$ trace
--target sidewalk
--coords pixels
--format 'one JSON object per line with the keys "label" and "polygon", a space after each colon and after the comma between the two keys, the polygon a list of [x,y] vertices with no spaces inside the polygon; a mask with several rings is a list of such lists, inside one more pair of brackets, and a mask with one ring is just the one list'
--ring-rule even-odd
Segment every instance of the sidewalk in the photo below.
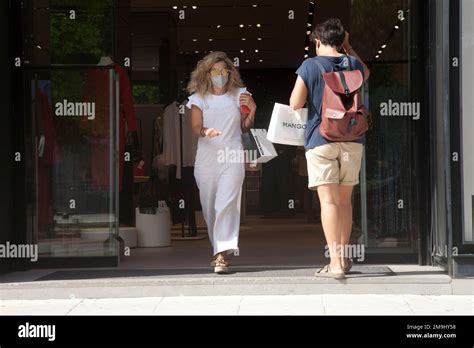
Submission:
{"label": "sidewalk", "polygon": [[153,298],[189,296],[208,296],[212,297],[233,296],[305,295],[368,295],[424,295],[428,296],[451,295],[459,295],[474,296],[474,279],[452,279],[441,269],[434,267],[410,265],[355,265],[345,280],[338,280],[314,277],[314,273],[317,267],[300,266],[248,267],[241,266],[233,268],[234,273],[226,275],[216,275],[209,268],[167,269],[103,269],[35,270],[7,274],[0,277],[0,300],[47,300],[94,299]]}
{"label": "sidewalk", "polygon": [[410,295],[328,295],[276,296],[201,296],[131,298],[97,299],[33,300],[9,300],[0,302],[0,315],[474,315],[474,309],[473,296],[432,296]]}

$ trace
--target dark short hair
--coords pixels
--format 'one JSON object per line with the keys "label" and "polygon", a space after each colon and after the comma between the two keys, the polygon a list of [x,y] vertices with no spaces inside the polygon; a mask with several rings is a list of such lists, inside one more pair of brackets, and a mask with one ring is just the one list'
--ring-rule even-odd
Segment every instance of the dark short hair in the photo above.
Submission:
{"label": "dark short hair", "polygon": [[314,42],[316,39],[320,40],[323,45],[327,45],[335,47],[339,47],[343,44],[345,37],[345,30],[339,18],[332,18],[322,23],[317,25],[311,36],[311,40]]}

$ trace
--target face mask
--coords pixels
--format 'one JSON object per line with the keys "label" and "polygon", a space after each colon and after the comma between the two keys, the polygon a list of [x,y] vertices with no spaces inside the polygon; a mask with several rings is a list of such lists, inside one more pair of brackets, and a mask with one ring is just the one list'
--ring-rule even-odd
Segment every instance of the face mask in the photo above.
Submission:
{"label": "face mask", "polygon": [[215,87],[220,88],[224,87],[228,81],[228,77],[226,76],[219,75],[219,76],[212,77],[212,82]]}

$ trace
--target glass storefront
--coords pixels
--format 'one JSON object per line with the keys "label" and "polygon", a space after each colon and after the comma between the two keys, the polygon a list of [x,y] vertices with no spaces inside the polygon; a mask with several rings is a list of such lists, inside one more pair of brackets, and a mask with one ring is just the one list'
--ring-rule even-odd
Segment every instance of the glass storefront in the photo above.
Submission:
{"label": "glass storefront", "polygon": [[[287,103],[296,77],[295,72],[303,60],[314,56],[314,45],[309,43],[309,33],[315,24],[338,14],[351,36],[351,44],[370,68],[371,76],[365,87],[365,97],[371,113],[360,185],[355,190],[353,243],[364,244],[369,252],[417,254],[419,236],[424,225],[425,191],[422,163],[428,117],[423,96],[423,44],[421,26],[424,6],[421,0],[359,0],[334,2],[292,1],[211,1],[195,6],[188,1],[110,1],[49,0],[25,2],[23,15],[24,45],[24,59],[28,62],[24,80],[23,100],[28,107],[25,111],[28,127],[25,132],[32,160],[26,173],[34,188],[31,231],[39,243],[42,256],[117,256],[118,211],[117,204],[121,181],[119,173],[120,139],[117,77],[112,69],[97,66],[101,59],[109,57],[128,71],[135,99],[135,109],[153,104],[164,106],[185,86],[185,82],[198,60],[212,50],[222,50],[234,59],[258,105],[255,128],[267,128],[274,102]],[[247,174],[246,197],[247,214],[292,218],[299,214],[314,214],[318,205],[316,197],[307,198],[303,158],[294,147],[280,146],[278,158],[264,165],[260,172]],[[288,208],[289,199],[298,201],[296,213]],[[143,132],[141,138],[151,135]]]}
{"label": "glass storefront", "polygon": [[33,240],[38,244],[40,257],[116,256],[117,206],[117,170],[115,149],[117,140],[116,89],[118,85],[113,69],[93,67],[50,68],[46,70],[29,70],[25,73],[24,80],[29,92],[24,104],[30,106],[27,110],[32,134],[30,146],[32,157],[28,170],[33,190],[32,223]]}
{"label": "glass storefront", "polygon": [[96,65],[102,57],[112,56],[113,48],[113,1],[72,1],[52,0],[26,2],[22,9],[24,37],[23,51],[26,68],[23,77],[23,95],[25,119],[25,148],[27,155],[27,181],[31,187],[28,232],[32,241],[38,244],[40,258],[93,257],[117,257],[118,205],[118,160],[117,145],[119,140],[118,117],[118,95],[119,81],[114,70],[110,67]]}
{"label": "glass storefront", "polygon": [[[366,139],[365,158],[358,195],[360,195],[361,215],[356,216],[356,228],[369,249],[396,249],[410,252],[417,251],[417,237],[420,233],[422,214],[420,183],[423,179],[419,164],[422,159],[420,150],[425,139],[421,129],[427,122],[427,115],[423,113],[421,64],[423,45],[419,28],[422,14],[419,1],[400,0],[396,1],[360,0],[352,2],[351,15],[351,36],[356,40],[354,46],[361,56],[368,60],[371,73],[370,78],[366,84],[366,101],[370,108],[371,125]],[[356,199],[355,207],[359,205]]]}

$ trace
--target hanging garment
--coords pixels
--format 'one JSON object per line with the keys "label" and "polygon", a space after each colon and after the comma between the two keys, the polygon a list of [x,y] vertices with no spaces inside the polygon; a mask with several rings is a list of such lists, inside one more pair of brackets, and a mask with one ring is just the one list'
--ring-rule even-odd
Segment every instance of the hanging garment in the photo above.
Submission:
{"label": "hanging garment", "polygon": [[[93,69],[88,72],[85,85],[84,100],[95,102],[96,115],[94,120],[89,120],[85,119],[81,120],[81,125],[91,145],[91,165],[92,185],[97,189],[103,191],[108,190],[109,182],[109,133],[109,70],[103,69]],[[114,68],[119,77],[119,101],[120,105],[119,124],[119,191],[122,191],[122,183],[124,162],[125,142],[125,128],[129,132],[133,132],[137,130],[136,119],[133,102],[133,98],[131,86],[127,71],[118,64],[114,64]]]}
{"label": "hanging garment", "polygon": [[[162,155],[163,151],[163,132],[162,117],[161,115],[156,118],[155,119],[153,123],[154,128],[153,131],[153,145],[152,143],[153,148],[152,152],[154,157],[159,156]],[[154,162],[156,160],[153,158]]]}
{"label": "hanging garment", "polygon": [[[191,111],[181,104],[176,102],[173,102],[165,108],[163,119],[163,161],[165,165],[176,165],[177,167],[176,177],[180,179],[182,175],[181,170],[181,161],[180,157],[182,145],[183,152],[182,167],[190,167],[194,165],[197,146],[197,138],[193,135],[192,130]],[[182,121],[182,136],[180,136],[180,117]],[[184,114],[180,115],[180,107],[184,107]]]}
{"label": "hanging garment", "polygon": [[[231,253],[238,250],[238,239],[239,235],[242,186],[245,174],[244,163],[237,158],[231,158],[233,154],[243,151],[241,136],[241,118],[239,102],[239,94],[233,95],[228,93],[221,96],[208,95],[204,97],[194,94],[190,97],[187,105],[189,109],[194,105],[200,108],[203,112],[203,127],[218,129],[222,134],[214,138],[200,137],[198,141],[198,147],[196,156],[194,173],[199,192],[204,218],[206,222],[210,241],[215,255],[221,252]],[[227,159],[221,156],[228,153]],[[246,90],[241,89],[240,93]]]}

